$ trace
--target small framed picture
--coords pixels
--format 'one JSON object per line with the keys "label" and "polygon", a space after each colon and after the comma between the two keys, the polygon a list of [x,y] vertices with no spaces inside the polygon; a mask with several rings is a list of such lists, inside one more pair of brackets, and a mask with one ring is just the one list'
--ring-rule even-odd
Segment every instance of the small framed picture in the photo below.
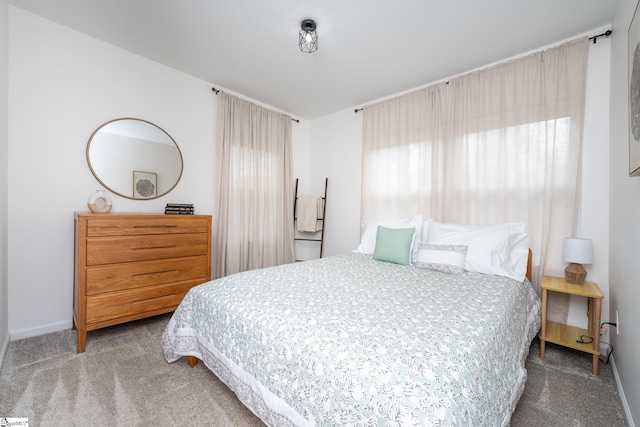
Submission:
{"label": "small framed picture", "polygon": [[157,174],[152,172],[133,171],[133,195],[134,199],[146,199],[155,198],[157,195]]}

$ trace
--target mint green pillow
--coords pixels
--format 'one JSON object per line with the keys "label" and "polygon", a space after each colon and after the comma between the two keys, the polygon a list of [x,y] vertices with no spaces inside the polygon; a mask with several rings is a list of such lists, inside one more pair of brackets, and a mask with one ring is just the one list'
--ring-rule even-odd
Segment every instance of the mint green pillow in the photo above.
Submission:
{"label": "mint green pillow", "polygon": [[410,265],[413,239],[415,232],[415,228],[387,228],[379,225],[377,231],[375,248],[372,259],[404,265]]}

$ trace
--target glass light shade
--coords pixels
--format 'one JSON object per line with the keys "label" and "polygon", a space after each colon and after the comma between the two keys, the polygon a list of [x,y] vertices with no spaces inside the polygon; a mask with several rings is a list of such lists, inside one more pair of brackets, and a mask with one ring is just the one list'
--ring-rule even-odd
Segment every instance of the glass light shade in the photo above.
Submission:
{"label": "glass light shade", "polygon": [[314,20],[310,19],[304,19],[301,23],[301,29],[299,32],[299,47],[302,52],[310,53],[316,51],[318,47],[318,36],[316,30],[316,24]]}
{"label": "glass light shade", "polygon": [[593,264],[593,254],[592,241],[591,239],[577,238],[565,238],[563,248],[563,260],[566,262],[580,264]]}
{"label": "glass light shade", "polygon": [[300,30],[299,37],[299,47],[302,52],[311,53],[317,50],[318,46],[318,36],[316,31],[308,32],[304,30]]}

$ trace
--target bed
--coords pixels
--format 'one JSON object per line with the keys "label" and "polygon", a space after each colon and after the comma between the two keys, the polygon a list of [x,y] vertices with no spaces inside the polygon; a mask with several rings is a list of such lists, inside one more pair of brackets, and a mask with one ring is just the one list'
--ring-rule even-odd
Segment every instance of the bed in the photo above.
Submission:
{"label": "bed", "polygon": [[540,300],[528,279],[518,280],[504,276],[465,270],[455,274],[441,269],[419,268],[420,262],[410,262],[406,265],[380,260],[376,255],[357,251],[320,259],[241,273],[215,280],[191,289],[171,318],[163,334],[162,343],[167,361],[171,363],[185,356],[200,360],[236,393],[239,399],[268,426],[340,425],[508,425],[513,411],[523,391],[526,379],[524,364],[532,340],[540,327]]}

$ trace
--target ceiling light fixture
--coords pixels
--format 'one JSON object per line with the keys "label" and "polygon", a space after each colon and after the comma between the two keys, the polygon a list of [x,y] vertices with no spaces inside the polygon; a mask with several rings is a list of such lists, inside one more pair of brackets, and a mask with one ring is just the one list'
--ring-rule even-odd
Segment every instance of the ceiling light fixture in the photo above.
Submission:
{"label": "ceiling light fixture", "polygon": [[311,53],[317,50],[318,46],[318,36],[316,30],[316,24],[314,20],[310,19],[304,19],[301,23],[301,29],[299,33],[299,47],[302,52]]}

